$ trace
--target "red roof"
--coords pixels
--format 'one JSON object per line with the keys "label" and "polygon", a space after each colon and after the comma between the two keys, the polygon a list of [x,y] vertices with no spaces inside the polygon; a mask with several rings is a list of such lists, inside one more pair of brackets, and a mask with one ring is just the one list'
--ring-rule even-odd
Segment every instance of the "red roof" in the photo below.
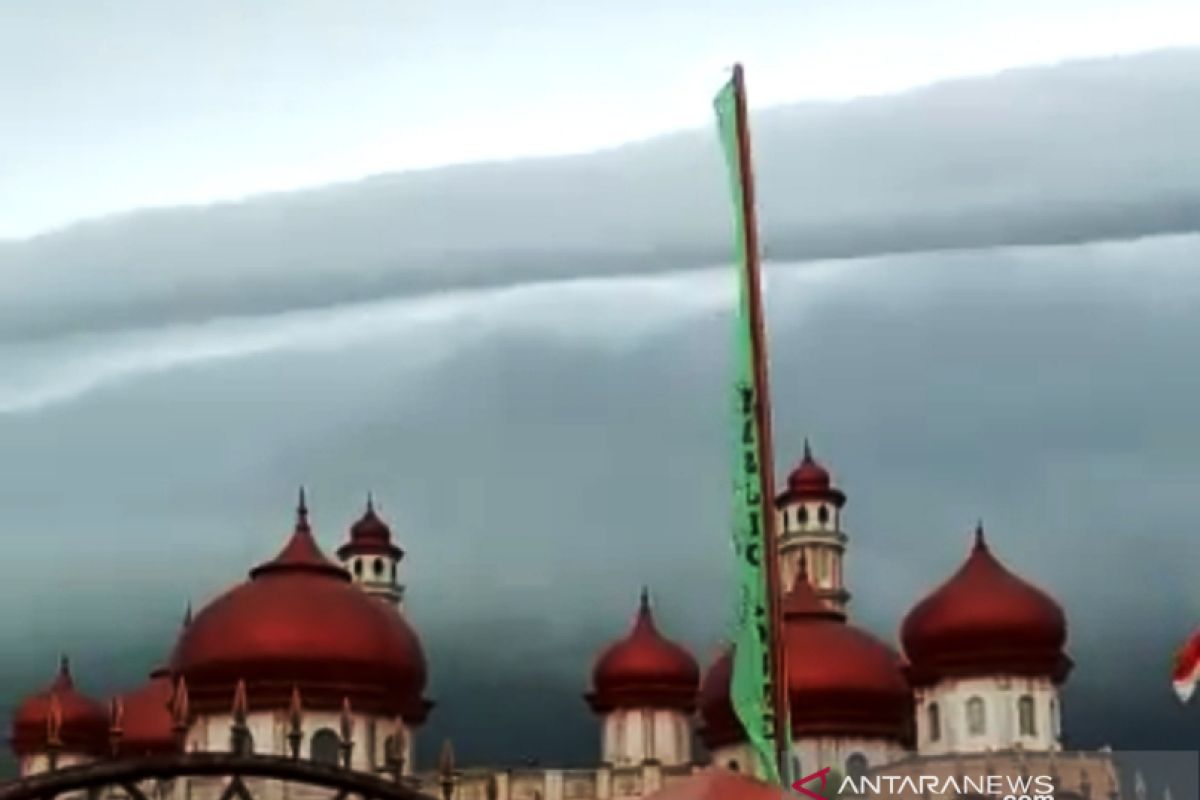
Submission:
{"label": "red roof", "polygon": [[977,528],[974,545],[965,563],[952,577],[917,604],[902,623],[901,640],[911,666],[911,679],[918,684],[929,684],[942,678],[1000,675],[1046,676],[1056,681],[1064,680],[1072,665],[1064,652],[1067,634],[1064,612],[1050,596],[1008,570],[989,550],[981,525]]}
{"label": "red roof", "polygon": [[250,571],[250,579],[221,596],[196,614],[190,625],[182,632],[172,657],[171,670],[186,677],[192,708],[203,711],[228,711],[238,682],[245,680],[250,708],[288,709],[293,689],[299,688],[306,708],[338,710],[347,697],[354,707],[391,715],[398,714],[413,725],[422,722],[431,704],[422,698],[427,679],[425,657],[416,634],[394,607],[370,596],[352,584],[347,572],[324,557],[313,538],[302,499],[294,532],[278,557]]}
{"label": "red roof", "polygon": [[840,508],[845,504],[845,495],[833,485],[831,475],[825,467],[813,458],[809,442],[805,440],[802,462],[788,476],[786,489],[777,499],[778,505],[805,500],[823,500],[831,503]]}
{"label": "red roof", "polygon": [[[906,741],[911,731],[911,696],[898,654],[870,635],[846,623],[844,614],[821,602],[802,571],[784,603],[785,652],[792,733],[796,736],[856,736]],[[708,670],[701,690],[700,709],[702,721],[701,737],[710,749],[743,741],[746,737],[731,704],[732,650],[726,650]]]}
{"label": "red roof", "polygon": [[119,755],[129,757],[176,752],[180,749],[173,732],[173,721],[170,708],[173,692],[172,680],[166,668],[153,671],[148,681],[136,689],[119,697],[123,713],[122,724],[122,734],[119,740]]}
{"label": "red roof", "polygon": [[47,752],[51,728],[57,728],[57,738],[62,751],[103,757],[108,751],[109,714],[101,704],[78,691],[75,687],[67,658],[63,656],[56,678],[47,688],[23,700],[13,715],[11,742],[14,751],[19,757]]}
{"label": "red roof", "polygon": [[676,708],[690,712],[694,708],[699,681],[699,666],[686,649],[662,636],[654,621],[647,592],[643,591],[639,608],[632,630],[627,636],[609,646],[596,661],[593,673],[593,692],[586,696],[594,711],[603,712],[616,707],[657,707]]}
{"label": "red roof", "polygon": [[676,781],[672,782],[662,789],[647,796],[643,800],[781,800],[790,794],[779,787],[764,783],[748,776],[725,771],[721,769],[709,769]]}

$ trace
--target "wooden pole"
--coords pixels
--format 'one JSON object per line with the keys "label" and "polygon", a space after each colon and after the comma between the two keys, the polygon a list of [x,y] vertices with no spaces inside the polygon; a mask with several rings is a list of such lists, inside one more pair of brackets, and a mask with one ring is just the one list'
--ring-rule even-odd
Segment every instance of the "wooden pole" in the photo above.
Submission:
{"label": "wooden pole", "polygon": [[770,395],[768,375],[767,341],[761,289],[759,246],[755,204],[755,191],[743,66],[736,64],[733,72],[742,202],[743,227],[745,234],[745,269],[751,332],[751,345],[754,375],[757,388],[756,423],[761,460],[760,471],[761,516],[763,523],[767,579],[773,724],[779,775],[786,782],[791,760],[788,749],[790,718],[788,706],[787,674],[783,642],[782,593],[780,573],[774,473],[775,466],[772,441]]}

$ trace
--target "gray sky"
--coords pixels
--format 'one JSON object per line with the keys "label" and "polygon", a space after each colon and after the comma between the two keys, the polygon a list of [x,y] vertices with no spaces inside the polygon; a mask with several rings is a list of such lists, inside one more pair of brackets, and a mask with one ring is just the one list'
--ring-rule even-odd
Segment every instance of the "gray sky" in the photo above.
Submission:
{"label": "gray sky", "polygon": [[911,0],[684,2],[557,3],[541,0],[418,3],[411,0],[294,0],[285,4],[170,0],[44,0],[36,3],[6,3],[0,18],[0,237],[22,237],[78,219],[146,206],[209,201],[360,177],[384,171],[517,155],[577,152],[688,126],[708,124],[709,99],[731,61],[745,61],[755,105],[880,93],[951,77],[1076,58],[1200,43],[1200,8],[1188,0]]}
{"label": "gray sky", "polygon": [[[732,284],[724,178],[707,116],[722,64],[745,52],[757,98],[835,97],[1016,63],[1171,43],[1190,28],[1178,15],[1071,9],[965,21],[946,8],[888,18],[886,4],[826,4],[741,24],[745,46],[709,23],[684,37],[665,10],[640,29],[612,16],[588,22],[590,48],[568,45],[573,23],[551,7],[512,29],[445,4],[445,20],[412,15],[411,47],[396,46],[385,25],[323,26],[318,10],[283,21],[191,20],[186,5],[119,23],[86,5],[68,16],[51,2],[0,28],[0,58],[40,65],[57,79],[16,85],[19,125],[0,128],[25,156],[1,160],[0,203],[14,235],[125,207],[221,196],[386,170],[418,152],[431,163],[478,155],[460,144],[512,147],[524,125],[564,150],[588,148],[589,112],[612,141],[693,122],[705,128],[590,156],[456,168],[220,205],[119,216],[0,247],[0,499],[8,548],[0,573],[0,648],[0,682],[16,696],[45,682],[59,649],[74,655],[83,684],[98,692],[133,683],[165,655],[185,601],[205,602],[275,551],[289,527],[295,486],[307,483],[321,540],[332,549],[371,488],[408,549],[412,614],[429,651],[439,706],[424,744],[452,734],[466,760],[589,760],[595,731],[580,697],[593,654],[627,625],[641,584],[654,586],[664,625],[708,660],[728,621],[727,355]],[[891,641],[904,610],[962,561],[975,519],[983,516],[999,556],[1063,600],[1078,668],[1067,693],[1067,727],[1077,743],[1159,748],[1194,744],[1200,718],[1175,703],[1167,683],[1171,650],[1196,622],[1193,516],[1200,382],[1192,368],[1200,291],[1200,49],[1013,72],[854,102],[803,103],[755,117],[781,471],[810,436],[850,495],[850,577],[856,620]],[[582,108],[557,130],[536,116],[553,95]],[[416,64],[429,69],[454,102],[421,100]],[[558,43],[562,67],[536,73],[537,41]],[[436,50],[437,31],[454,31],[461,50]],[[302,48],[306,29],[341,42]],[[823,89],[794,75],[838,79]]]}

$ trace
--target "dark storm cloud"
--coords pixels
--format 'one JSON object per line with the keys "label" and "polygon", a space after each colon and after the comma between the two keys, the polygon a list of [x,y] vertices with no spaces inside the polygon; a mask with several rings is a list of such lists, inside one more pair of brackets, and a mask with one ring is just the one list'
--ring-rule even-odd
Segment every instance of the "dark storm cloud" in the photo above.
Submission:
{"label": "dark storm cloud", "polygon": [[[332,548],[372,488],[406,548],[411,614],[428,649],[438,709],[421,740],[426,760],[447,735],[470,760],[582,762],[594,757],[595,731],[581,697],[596,649],[627,628],[642,583],[654,589],[663,627],[709,661],[729,619],[727,395],[730,274],[723,270],[526,288],[445,302],[468,310],[318,345],[309,343],[130,376],[54,403],[0,416],[0,502],[9,543],[0,595],[4,668],[13,697],[45,680],[58,648],[76,651],[82,681],[100,690],[135,681],[166,653],[186,596],[202,603],[275,551],[289,527],[295,485],[309,483],[318,534]],[[904,609],[962,563],[975,519],[983,517],[996,553],[1016,570],[1051,589],[1067,608],[1077,668],[1067,692],[1067,730],[1076,746],[1189,747],[1199,731],[1194,710],[1179,709],[1168,686],[1170,652],[1196,621],[1193,497],[1200,470],[1200,376],[1191,368],[1200,302],[1200,236],[1090,245],[906,255],[771,268],[769,297],[778,451],[786,466],[809,435],[850,496],[848,572],[856,620],[892,642]],[[353,329],[369,324],[365,309],[339,311]],[[421,309],[398,304],[390,313],[406,319]]]}
{"label": "dark storm cloud", "polygon": [[[697,130],[589,156],[469,166],[382,177],[327,189],[261,197],[239,204],[148,212],[89,223],[24,242],[0,243],[0,336],[22,337],[273,311],[457,287],[507,285],[541,279],[689,268],[727,258],[729,217],[723,169],[713,133]],[[848,257],[874,253],[1128,237],[1200,229],[1200,113],[1193,99],[1200,93],[1200,51],[1182,51],[1010,72],[994,77],[957,81],[896,96],[833,104],[808,104],[762,112],[754,122],[767,251],[776,259]]]}

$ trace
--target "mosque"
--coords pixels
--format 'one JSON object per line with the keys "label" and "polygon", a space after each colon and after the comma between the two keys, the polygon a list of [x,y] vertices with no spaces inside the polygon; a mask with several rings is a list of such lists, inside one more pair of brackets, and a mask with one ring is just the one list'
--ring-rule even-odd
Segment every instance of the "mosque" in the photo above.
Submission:
{"label": "mosque", "polygon": [[[404,604],[403,551],[370,501],[332,560],[316,545],[302,492],[293,532],[277,555],[188,619],[172,648],[144,685],[104,701],[83,694],[65,660],[47,688],[23,700],[14,715],[10,740],[23,776],[97,760],[187,751],[234,751],[290,755],[396,777],[436,796],[439,777],[431,766],[415,764],[413,743],[437,705],[425,695],[429,666]],[[912,607],[899,626],[900,652],[851,623],[843,565],[849,538],[842,523],[846,497],[806,446],[777,501],[781,571],[787,588],[784,610],[794,768],[800,776],[828,766],[845,775],[1051,775],[1057,800],[1115,800],[1120,790],[1109,752],[1067,753],[1062,744],[1060,689],[1070,674],[1065,613],[1050,595],[1019,577],[998,558],[980,525],[958,570]],[[702,771],[754,772],[756,761],[730,702],[731,654],[727,651],[703,672],[693,655],[659,631],[648,595],[643,593],[628,635],[600,650],[582,700],[597,717],[596,765],[583,769],[464,767],[455,770],[455,800],[616,800],[648,796]],[[220,796],[220,785],[193,779],[170,790],[175,800]],[[275,796],[299,799],[319,790],[284,785]],[[892,791],[890,797],[929,797]]]}

